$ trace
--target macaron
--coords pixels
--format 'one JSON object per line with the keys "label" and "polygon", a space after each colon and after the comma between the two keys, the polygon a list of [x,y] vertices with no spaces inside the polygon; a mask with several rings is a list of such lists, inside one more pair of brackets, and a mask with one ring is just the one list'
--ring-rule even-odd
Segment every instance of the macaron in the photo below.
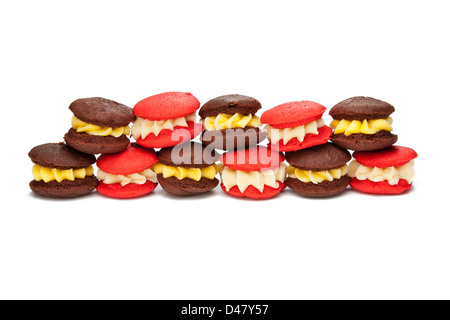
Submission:
{"label": "macaron", "polygon": [[196,111],[200,106],[200,102],[191,93],[179,92],[168,92],[151,96],[137,103],[133,109],[136,119],[132,126],[131,131],[133,137],[139,145],[150,148],[162,148],[171,147],[191,140],[202,132],[202,125],[196,122]]}
{"label": "macaron", "polygon": [[128,145],[126,149],[122,152],[108,155],[103,154],[98,158],[97,163],[98,170],[97,175],[100,182],[97,188],[98,192],[109,197],[122,199],[139,197],[150,193],[156,188],[157,184],[156,174],[153,170],[153,166],[158,160],[155,151],[151,149],[144,148],[134,143]]}
{"label": "macaron", "polygon": [[340,102],[330,109],[329,115],[334,119],[331,123],[331,126],[334,130],[331,140],[337,145],[343,148],[358,151],[372,151],[386,148],[396,143],[398,136],[391,133],[393,120],[390,116],[396,109],[389,103],[369,97],[357,96],[345,100]]}
{"label": "macaron", "polygon": [[242,149],[235,151],[228,151],[220,156],[219,161],[223,163],[223,168],[221,171],[221,187],[226,193],[236,197],[245,197],[255,199],[268,199],[277,195],[285,188],[286,166],[282,163],[285,159],[283,154],[266,147],[259,146],[249,149]]}
{"label": "macaron", "polygon": [[107,154],[119,152],[125,150],[130,142],[127,136],[131,133],[129,125],[135,118],[132,109],[120,103],[108,99],[97,97],[92,98],[85,98],[76,100],[70,104],[69,109],[73,112],[72,123],[72,128],[65,134],[64,139],[67,144],[78,151],[91,154]]}
{"label": "macaron", "polygon": [[264,112],[261,117],[261,122],[265,124],[264,130],[267,132],[267,136],[270,142],[269,147],[284,152],[299,150],[326,143],[329,139],[332,133],[332,129],[324,124],[322,116],[327,109],[322,105],[312,101],[297,101],[282,104]]}
{"label": "macaron", "polygon": [[349,164],[348,175],[352,178],[350,185],[352,188],[370,194],[399,194],[410,189],[415,174],[414,165],[414,160],[418,155],[413,149],[406,147],[395,145],[384,149],[375,151],[354,151],[353,156],[354,160]]}
{"label": "macaron", "polygon": [[202,143],[216,149],[225,150],[232,150],[247,147],[251,147],[255,146],[266,138],[266,134],[260,129],[261,123],[260,119],[256,114],[261,107],[261,103],[256,99],[251,97],[238,94],[231,94],[217,97],[208,101],[200,108],[199,113],[203,127],[203,132],[201,138]]}
{"label": "macaron", "polygon": [[34,179],[29,184],[32,191],[40,196],[59,198],[70,198],[88,194],[96,188],[98,181],[93,172],[92,164],[96,162],[95,156],[77,151],[63,143],[47,143],[32,148],[28,154],[34,164],[32,171]]}
{"label": "macaron", "polygon": [[348,151],[337,146],[331,143],[327,143],[296,151],[285,153],[286,160],[289,164],[287,171],[286,185],[299,194],[308,197],[324,197],[336,195],[344,191],[350,182],[351,177],[347,175],[347,164],[351,159],[351,155]]}
{"label": "macaron", "polygon": [[219,181],[216,177],[219,169],[215,163],[217,160],[217,154],[213,149],[196,142],[189,142],[184,144],[162,149],[158,152],[158,156],[159,162],[153,167],[157,174],[157,178],[162,188],[168,193],[179,196],[191,196],[207,192],[213,189],[218,185]]}

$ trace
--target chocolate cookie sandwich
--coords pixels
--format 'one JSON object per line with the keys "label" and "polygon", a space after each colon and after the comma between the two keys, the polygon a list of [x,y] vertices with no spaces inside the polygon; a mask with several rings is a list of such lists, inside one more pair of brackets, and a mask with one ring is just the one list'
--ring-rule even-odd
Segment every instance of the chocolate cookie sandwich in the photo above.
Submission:
{"label": "chocolate cookie sandwich", "polygon": [[346,150],[342,149],[331,143],[326,143],[297,151],[285,153],[286,160],[290,165],[287,170],[288,176],[285,182],[289,187],[301,195],[309,197],[325,197],[338,194],[345,190],[352,178],[347,175],[347,162],[351,160],[351,154]]}
{"label": "chocolate cookie sandwich", "polygon": [[231,94],[218,97],[208,101],[201,108],[199,112],[204,130],[201,137],[202,143],[215,149],[228,150],[232,150],[247,147],[251,147],[255,146],[266,138],[266,134],[260,130],[261,123],[259,118],[255,115],[260,108],[261,110],[261,105],[259,101],[253,98],[247,96],[236,94]]}
{"label": "chocolate cookie sandwich", "polygon": [[32,191],[37,194],[47,197],[64,198],[68,198],[80,196],[89,193],[96,188],[98,182],[97,178],[93,175],[93,169],[92,165],[96,162],[95,156],[83,153],[71,148],[63,143],[48,143],[34,147],[28,154],[34,164],[32,171],[34,179],[29,184]]}
{"label": "chocolate cookie sandwich", "polygon": [[386,148],[394,144],[397,140],[398,136],[391,133],[393,119],[389,116],[396,110],[393,106],[386,102],[369,97],[358,96],[342,101],[331,108],[329,113],[333,118],[331,125],[334,130],[331,140],[340,147],[357,151],[372,151]]}
{"label": "chocolate cookie sandwich", "polygon": [[215,188],[219,182],[216,176],[218,172],[218,168],[215,163],[218,157],[213,149],[206,147],[199,143],[193,142],[183,144],[173,147],[161,149],[158,153],[159,162],[154,165],[153,169],[161,186],[166,192],[179,196],[189,196],[207,192]]}
{"label": "chocolate cookie sandwich", "polygon": [[92,154],[107,154],[120,152],[126,149],[130,141],[127,136],[130,132],[129,123],[135,119],[132,109],[122,104],[106,99],[97,97],[95,98],[89,98],[79,99],[72,102],[69,108],[73,113],[72,122],[72,128],[65,134],[64,139],[69,146],[82,152]]}

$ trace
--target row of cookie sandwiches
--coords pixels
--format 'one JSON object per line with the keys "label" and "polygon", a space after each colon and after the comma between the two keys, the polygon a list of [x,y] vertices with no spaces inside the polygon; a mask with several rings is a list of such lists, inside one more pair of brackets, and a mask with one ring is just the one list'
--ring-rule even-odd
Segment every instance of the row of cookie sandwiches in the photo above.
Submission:
{"label": "row of cookie sandwiches", "polygon": [[[191,93],[175,92],[168,92],[149,97],[137,103],[133,109],[113,101],[102,98],[77,99],[68,107],[73,113],[71,129],[63,136],[67,144],[79,151],[91,154],[106,154],[115,153],[125,150],[131,140],[126,136],[131,135],[139,145],[149,148],[162,148],[174,146],[191,140],[200,134],[202,143],[218,150],[232,150],[257,145],[267,137],[271,147],[282,152],[299,150],[327,142],[329,139],[342,148],[358,151],[370,151],[382,149],[392,145],[397,141],[398,136],[392,133],[392,120],[390,116],[395,110],[393,106],[380,100],[367,97],[354,97],[343,101],[334,106],[329,113],[334,119],[328,127],[321,117],[327,109],[323,105],[310,101],[300,101],[285,103],[265,111],[259,118],[256,114],[261,108],[261,104],[257,99],[237,94],[221,96],[208,101],[200,109],[200,103]],[[200,123],[197,123],[197,112],[199,108]]]}
{"label": "row of cookie sandwiches", "polygon": [[414,175],[413,160],[417,155],[411,148],[393,146],[378,151],[358,152],[353,153],[354,160],[347,166],[352,157],[348,151],[329,142],[301,150],[283,153],[263,146],[242,149],[226,152],[220,155],[213,149],[196,142],[189,142],[173,147],[163,148],[156,152],[152,149],[143,147],[135,143],[129,144],[125,150],[118,153],[101,155],[97,160],[97,178],[92,165],[96,162],[95,156],[80,152],[63,143],[51,143],[37,146],[28,153],[34,163],[33,170],[34,180],[29,183],[34,192],[43,196],[66,198],[86,194],[97,188],[99,193],[114,198],[133,198],[145,195],[153,191],[159,183],[166,192],[179,196],[187,196],[207,192],[215,188],[219,183],[217,175],[221,177],[221,188],[227,193],[236,197],[246,197],[256,199],[266,199],[275,196],[288,186],[301,195],[309,197],[323,197],[335,195],[344,191],[350,183],[353,188],[370,193],[397,194],[409,189]]}

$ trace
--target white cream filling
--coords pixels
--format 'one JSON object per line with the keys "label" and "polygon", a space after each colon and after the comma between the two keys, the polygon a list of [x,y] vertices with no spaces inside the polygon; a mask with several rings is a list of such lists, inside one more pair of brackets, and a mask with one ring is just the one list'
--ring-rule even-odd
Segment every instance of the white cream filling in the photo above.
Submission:
{"label": "white cream filling", "polygon": [[188,127],[187,122],[191,121],[195,122],[197,114],[193,113],[185,117],[182,117],[174,119],[168,120],[153,121],[145,119],[141,117],[137,117],[131,128],[131,133],[134,139],[136,140],[140,138],[145,139],[148,135],[152,133],[156,136],[158,136],[162,130],[168,129],[169,130],[174,130],[174,128],[178,126],[183,127]]}
{"label": "white cream filling", "polygon": [[107,173],[98,168],[97,174],[97,178],[101,181],[106,184],[114,184],[119,183],[123,186],[131,183],[138,184],[144,184],[148,180],[156,184],[157,180],[157,175],[153,170],[149,168],[141,172],[132,174],[124,175],[118,175]]}
{"label": "white cream filling", "polygon": [[307,134],[312,134],[317,135],[319,128],[325,125],[323,118],[316,120],[306,124],[292,128],[287,128],[277,129],[267,125],[264,128],[267,134],[268,139],[275,144],[282,140],[285,145],[291,140],[295,138],[302,142]]}
{"label": "white cream filling", "polygon": [[221,177],[222,183],[228,191],[235,186],[238,186],[240,192],[244,192],[250,185],[263,192],[265,185],[274,188],[279,188],[279,182],[284,182],[286,177],[286,165],[282,163],[279,168],[258,172],[260,171],[242,171],[224,167],[221,173]]}
{"label": "white cream filling", "polygon": [[349,165],[348,171],[348,175],[353,178],[355,177],[359,180],[365,180],[367,179],[374,182],[388,181],[390,185],[397,185],[400,179],[404,179],[410,184],[413,179],[415,174],[414,165],[414,159],[405,164],[399,167],[395,167],[393,166],[385,168],[371,167],[367,167],[362,165],[354,159]]}

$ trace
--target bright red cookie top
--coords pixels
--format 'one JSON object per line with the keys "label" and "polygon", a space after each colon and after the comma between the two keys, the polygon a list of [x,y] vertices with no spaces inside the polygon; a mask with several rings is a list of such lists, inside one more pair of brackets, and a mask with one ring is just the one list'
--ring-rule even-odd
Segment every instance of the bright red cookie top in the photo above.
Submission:
{"label": "bright red cookie top", "polygon": [[300,101],[296,102],[290,102],[279,105],[264,112],[261,116],[261,122],[269,125],[275,128],[290,128],[306,124],[313,121],[321,118],[326,109],[323,105],[317,103],[312,101]]}
{"label": "bright red cookie top", "polygon": [[361,164],[368,167],[375,167],[384,168],[393,166],[398,167],[403,165],[407,163],[417,157],[419,155],[412,149],[407,147],[399,146],[392,146],[385,149],[374,151],[355,151],[352,156]]}
{"label": "bright red cookie top", "polygon": [[275,168],[279,166],[285,159],[283,154],[271,149],[264,147],[259,146],[254,148],[248,149],[243,149],[235,151],[226,152],[220,156],[219,161],[223,163],[227,167],[237,170],[246,171],[262,171]]}
{"label": "bright red cookie top", "polygon": [[153,121],[166,120],[170,120],[186,116],[195,112],[200,106],[200,102],[191,93],[179,92],[168,92],[151,96],[138,102],[133,109],[135,115]]}
{"label": "bright red cookie top", "polygon": [[97,160],[97,167],[107,173],[124,175],[142,172],[144,170],[149,168],[158,161],[156,154],[153,149],[147,149],[130,144],[123,152],[112,154],[102,154]]}

